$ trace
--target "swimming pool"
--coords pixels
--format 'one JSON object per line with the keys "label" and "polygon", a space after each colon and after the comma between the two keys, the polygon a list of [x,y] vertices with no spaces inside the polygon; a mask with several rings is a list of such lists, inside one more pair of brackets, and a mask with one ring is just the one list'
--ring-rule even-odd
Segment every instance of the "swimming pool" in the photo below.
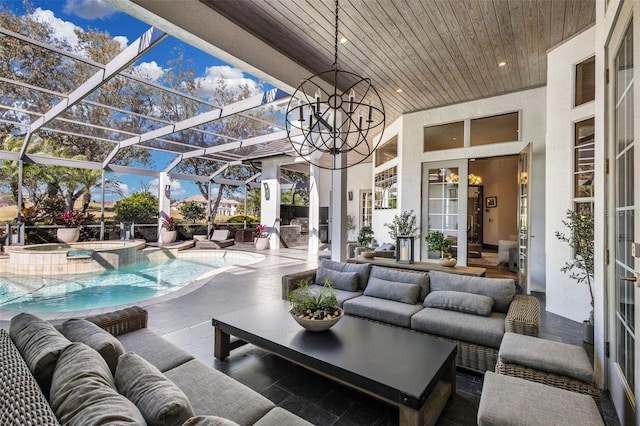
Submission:
{"label": "swimming pool", "polygon": [[0,309],[14,311],[39,313],[66,312],[101,308],[131,304],[167,295],[197,281],[211,276],[222,268],[234,265],[253,263],[257,260],[255,256],[236,253],[231,256],[216,256],[216,255],[170,259],[158,262],[148,261],[134,264],[96,274],[61,275],[42,277],[8,276],[0,277]]}

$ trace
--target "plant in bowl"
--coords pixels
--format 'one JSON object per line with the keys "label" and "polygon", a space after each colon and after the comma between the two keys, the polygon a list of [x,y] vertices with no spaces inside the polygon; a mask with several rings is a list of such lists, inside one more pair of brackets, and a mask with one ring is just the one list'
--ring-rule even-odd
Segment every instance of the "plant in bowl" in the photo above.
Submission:
{"label": "plant in bowl", "polygon": [[311,280],[305,279],[298,282],[299,287],[290,293],[289,298],[291,306],[290,313],[295,320],[304,328],[311,331],[323,331],[328,329],[339,321],[343,317],[343,312],[338,303],[335,292],[332,287],[329,278],[323,282],[323,287],[319,290],[313,290],[310,288]]}
{"label": "plant in bowl", "polygon": [[438,251],[440,252],[440,256],[439,262],[444,266],[455,266],[457,260],[450,255],[450,250],[454,243],[454,241],[446,237],[442,232],[438,231],[434,231],[429,233],[425,238],[429,250]]}

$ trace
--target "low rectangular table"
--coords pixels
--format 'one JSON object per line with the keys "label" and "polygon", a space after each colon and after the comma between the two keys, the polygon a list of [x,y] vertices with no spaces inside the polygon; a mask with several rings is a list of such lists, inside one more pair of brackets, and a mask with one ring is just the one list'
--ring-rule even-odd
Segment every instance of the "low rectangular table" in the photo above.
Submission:
{"label": "low rectangular table", "polygon": [[426,272],[433,271],[437,271],[455,274],[480,277],[486,276],[486,268],[462,266],[448,267],[443,266],[437,263],[437,261],[431,262],[414,262],[409,264],[399,263],[394,259],[381,258],[377,257],[370,259],[359,256],[346,259],[348,263],[357,263],[361,264],[366,263],[378,266],[401,269]]}
{"label": "low rectangular table", "polygon": [[[400,425],[434,425],[450,396],[455,393],[455,363],[457,348],[455,344],[403,329],[354,317],[345,316],[329,330],[324,332],[312,332],[304,330],[288,313],[290,303],[283,301],[272,301],[217,316],[212,321],[215,337],[214,347],[215,357],[221,360],[226,359],[232,350],[247,342],[253,344],[301,366],[391,404],[399,407]],[[232,342],[230,336],[234,336],[241,340]]]}

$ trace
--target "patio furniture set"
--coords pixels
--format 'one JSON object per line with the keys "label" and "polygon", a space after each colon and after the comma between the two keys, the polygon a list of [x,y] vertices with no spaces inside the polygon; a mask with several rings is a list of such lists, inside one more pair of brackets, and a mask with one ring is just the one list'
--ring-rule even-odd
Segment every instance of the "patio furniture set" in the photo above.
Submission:
{"label": "patio furniture set", "polygon": [[[288,294],[296,288],[301,280],[311,280],[311,287],[320,290],[326,277],[330,277],[338,299],[346,314],[366,320],[381,323],[426,336],[456,343],[457,347],[456,365],[486,374],[478,415],[478,425],[529,424],[599,425],[603,422],[599,411],[600,393],[594,379],[593,368],[583,348],[539,338],[539,303],[535,297],[515,294],[514,280],[479,277],[433,271],[426,273],[406,271],[365,264],[344,263],[322,259],[319,268],[282,276],[282,296],[286,299]],[[527,419],[517,420],[526,412]],[[497,386],[501,392],[493,392]]]}

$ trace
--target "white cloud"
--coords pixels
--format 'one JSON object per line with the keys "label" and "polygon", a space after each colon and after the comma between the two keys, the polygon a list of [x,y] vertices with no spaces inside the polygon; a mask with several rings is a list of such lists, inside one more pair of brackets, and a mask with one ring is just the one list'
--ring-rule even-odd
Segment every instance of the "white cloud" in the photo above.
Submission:
{"label": "white cloud", "polygon": [[129,42],[128,38],[125,36],[116,36],[113,38],[115,42],[119,43],[122,48],[123,49],[124,49],[128,46]]}
{"label": "white cloud", "polygon": [[244,73],[239,69],[228,66],[213,66],[207,68],[204,76],[196,78],[196,83],[200,84],[200,91],[199,95],[208,98],[214,95],[216,89],[222,82],[232,91],[238,95],[246,84],[252,93],[260,90],[259,84],[255,81],[249,78],[245,77]]}
{"label": "white cloud", "polygon": [[37,22],[50,24],[54,31],[53,38],[64,40],[73,47],[77,47],[79,40],[75,32],[76,29],[82,31],[82,29],[71,22],[57,18],[51,10],[44,10],[38,7],[32,14],[33,19]]}
{"label": "white cloud", "polygon": [[101,0],[67,0],[64,7],[64,13],[73,14],[85,19],[91,20],[96,19],[102,19],[119,11],[111,5]]}
{"label": "white cloud", "polygon": [[133,68],[133,74],[134,74],[152,81],[157,81],[165,74],[166,70],[159,66],[155,61],[149,62],[143,62]]}
{"label": "white cloud", "polygon": [[129,184],[127,184],[123,182],[118,182],[115,184],[117,184],[119,188],[122,193],[122,198],[129,197],[127,196],[131,195],[131,191],[128,185]]}

